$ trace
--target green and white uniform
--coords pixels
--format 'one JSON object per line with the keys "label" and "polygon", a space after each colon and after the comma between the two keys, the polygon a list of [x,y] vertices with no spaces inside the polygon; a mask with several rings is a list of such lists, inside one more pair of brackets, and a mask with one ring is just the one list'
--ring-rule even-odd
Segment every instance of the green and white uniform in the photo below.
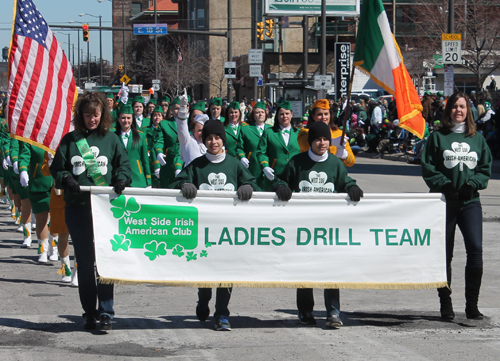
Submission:
{"label": "green and white uniform", "polygon": [[[247,123],[242,123],[235,126],[229,124],[225,126],[226,138],[226,145],[225,143],[226,154],[232,157],[237,157],[237,147],[239,142],[240,144],[241,132],[243,127],[247,126]],[[236,132],[235,130],[236,127]]]}
{"label": "green and white uniform", "polygon": [[131,187],[144,188],[151,185],[151,180],[150,163],[148,153],[148,148],[145,134],[140,131],[139,132],[140,141],[134,145],[133,139],[131,130],[127,133],[118,135],[119,138],[128,156],[132,172],[132,180]]}
{"label": "green and white uniform", "polygon": [[174,117],[160,122],[154,133],[154,148],[157,155],[163,153],[166,157],[166,164],[160,168],[160,188],[166,188],[175,181],[175,172],[177,169],[181,170],[183,166],[183,163],[180,157],[180,147],[178,142],[177,127]]}

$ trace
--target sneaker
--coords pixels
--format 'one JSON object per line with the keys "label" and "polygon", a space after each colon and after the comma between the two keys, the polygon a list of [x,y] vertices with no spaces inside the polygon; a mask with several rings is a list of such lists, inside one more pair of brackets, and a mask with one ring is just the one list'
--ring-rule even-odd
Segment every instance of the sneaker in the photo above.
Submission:
{"label": "sneaker", "polygon": [[106,314],[104,314],[100,316],[100,330],[103,331],[107,331],[112,329],[112,325],[110,316]]}
{"label": "sneaker", "polygon": [[340,318],[339,315],[330,315],[327,317],[326,324],[326,328],[332,329],[341,327],[342,325],[343,327],[343,323]]}
{"label": "sneaker", "polygon": [[317,323],[311,312],[307,312],[301,313],[303,312],[299,312],[299,319],[301,324],[306,325],[316,325]]}
{"label": "sneaker", "polygon": [[206,303],[198,303],[196,309],[196,315],[199,320],[199,321],[203,322],[207,320],[210,314],[210,310],[208,304]]}
{"label": "sneaker", "polygon": [[30,248],[32,244],[32,238],[30,237],[26,237],[28,238],[25,238],[23,243],[21,247],[24,248]]}
{"label": "sneaker", "polygon": [[16,230],[16,232],[20,232],[23,233],[24,232],[24,228],[23,225],[20,225]]}
{"label": "sneaker", "polygon": [[229,322],[227,318],[223,316],[222,316],[216,321],[215,325],[215,329],[218,331],[231,331],[231,327]]}

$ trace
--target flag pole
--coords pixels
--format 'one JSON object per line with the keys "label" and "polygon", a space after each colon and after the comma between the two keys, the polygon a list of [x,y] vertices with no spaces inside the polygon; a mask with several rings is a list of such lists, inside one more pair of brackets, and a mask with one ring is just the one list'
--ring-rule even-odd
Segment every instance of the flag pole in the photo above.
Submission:
{"label": "flag pole", "polygon": [[342,142],[339,144],[343,144],[346,131],[346,127],[348,116],[348,115],[350,108],[350,102],[352,86],[355,70],[355,66],[352,67],[350,82],[349,83],[349,84],[347,96],[347,102],[346,107],[344,113],[344,118],[342,135],[340,141]]}

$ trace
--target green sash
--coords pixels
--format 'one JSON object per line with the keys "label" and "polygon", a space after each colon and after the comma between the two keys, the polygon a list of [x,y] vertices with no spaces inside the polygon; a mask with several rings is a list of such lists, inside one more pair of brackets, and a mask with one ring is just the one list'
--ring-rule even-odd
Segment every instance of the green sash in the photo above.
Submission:
{"label": "green sash", "polygon": [[81,137],[81,136],[77,131],[73,132],[73,137],[84,161],[90,175],[97,186],[109,186],[100,171],[96,160],[92,152],[88,143],[85,138]]}

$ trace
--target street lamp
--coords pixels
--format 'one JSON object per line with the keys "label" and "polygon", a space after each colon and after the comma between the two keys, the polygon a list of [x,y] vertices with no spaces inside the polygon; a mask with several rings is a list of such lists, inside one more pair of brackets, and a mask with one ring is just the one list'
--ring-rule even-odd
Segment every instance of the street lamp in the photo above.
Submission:
{"label": "street lamp", "polygon": [[100,46],[100,84],[103,85],[103,67],[102,60],[103,62],[102,55],[102,17],[101,15],[97,16],[87,13],[80,13],[79,16],[81,17],[85,16],[89,16],[97,18],[99,18],[99,26]]}
{"label": "street lamp", "polygon": [[[78,85],[80,85],[80,74],[81,60],[80,41],[80,36],[79,34],[80,30],[78,27],[77,31],[78,45]],[[70,23],[78,23],[83,24],[83,22],[76,21],[72,20],[71,20],[67,22]]]}

